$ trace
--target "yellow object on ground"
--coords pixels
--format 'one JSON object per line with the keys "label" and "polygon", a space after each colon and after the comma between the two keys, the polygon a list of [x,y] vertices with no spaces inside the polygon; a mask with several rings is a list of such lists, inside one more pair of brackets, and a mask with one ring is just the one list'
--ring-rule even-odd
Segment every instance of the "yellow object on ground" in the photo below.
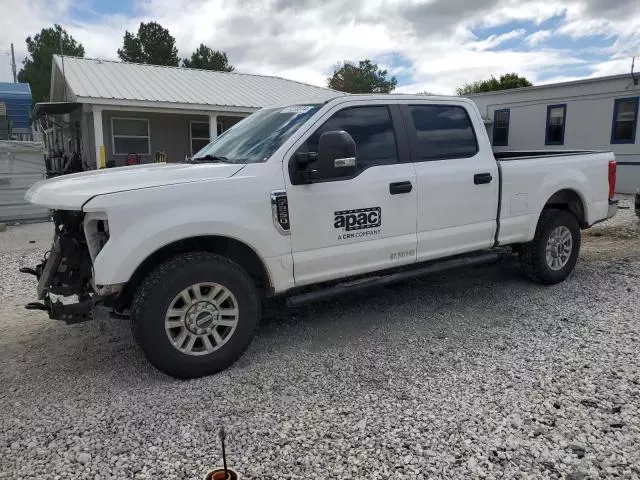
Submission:
{"label": "yellow object on ground", "polygon": [[99,168],[101,169],[106,168],[105,151],[105,149],[103,145],[100,145],[99,150],[99,156],[100,154],[99,163]]}

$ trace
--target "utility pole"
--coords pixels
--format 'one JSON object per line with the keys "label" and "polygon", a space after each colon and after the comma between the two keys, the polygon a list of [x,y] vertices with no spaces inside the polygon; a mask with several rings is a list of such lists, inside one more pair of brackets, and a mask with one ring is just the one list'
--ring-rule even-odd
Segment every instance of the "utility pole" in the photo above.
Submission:
{"label": "utility pole", "polygon": [[14,83],[17,83],[16,68],[15,57],[14,50],[14,46],[12,42],[11,45],[11,64],[13,76],[13,79]]}
{"label": "utility pole", "polygon": [[65,74],[64,59],[63,44],[63,40],[62,33],[60,33],[59,42],[60,53],[62,69],[63,83],[63,93],[64,101],[67,101],[66,80]]}

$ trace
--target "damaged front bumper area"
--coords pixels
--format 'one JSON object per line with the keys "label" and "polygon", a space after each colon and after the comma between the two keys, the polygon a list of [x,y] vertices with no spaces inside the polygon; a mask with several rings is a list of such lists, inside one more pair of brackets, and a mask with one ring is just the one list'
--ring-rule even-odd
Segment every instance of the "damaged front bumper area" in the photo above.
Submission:
{"label": "damaged front bumper area", "polygon": [[[45,254],[43,261],[34,268],[22,268],[21,272],[35,275],[38,279],[37,292],[38,298],[42,302],[33,302],[26,305],[27,309],[46,310],[50,318],[64,321],[68,324],[80,323],[92,319],[95,305],[109,303],[113,295],[118,293],[117,289],[94,288],[92,281],[92,259],[86,239],[84,224],[84,213],[73,211],[54,211],[53,216],[55,231],[52,249]],[[52,299],[51,295],[66,297],[77,296],[77,303],[64,303],[57,299]],[[103,228],[101,233],[96,230],[96,236],[103,237],[105,243],[109,233]],[[98,295],[97,291],[101,293],[108,293],[109,296]]]}

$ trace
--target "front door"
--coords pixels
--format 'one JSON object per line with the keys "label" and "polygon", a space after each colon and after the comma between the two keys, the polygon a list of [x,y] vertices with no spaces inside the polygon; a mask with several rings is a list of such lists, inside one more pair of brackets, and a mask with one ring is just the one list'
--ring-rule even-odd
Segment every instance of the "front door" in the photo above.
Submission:
{"label": "front door", "polygon": [[398,107],[382,103],[377,105],[357,106],[339,105],[329,112],[321,126],[308,136],[298,151],[317,152],[319,134],[327,131],[344,130],[352,136],[356,143],[357,173],[347,178],[322,178],[310,184],[294,185],[285,162],[295,280],[297,286],[340,278],[416,262],[416,224],[417,202],[416,176],[413,164],[402,158],[399,151],[408,156],[405,137],[398,134],[393,125],[401,121]]}

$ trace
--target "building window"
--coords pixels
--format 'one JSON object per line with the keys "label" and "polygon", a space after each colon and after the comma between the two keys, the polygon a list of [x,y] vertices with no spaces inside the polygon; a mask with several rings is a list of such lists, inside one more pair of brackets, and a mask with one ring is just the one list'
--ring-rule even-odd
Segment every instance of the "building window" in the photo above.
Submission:
{"label": "building window", "polygon": [[635,143],[635,134],[637,125],[638,109],[638,97],[626,98],[616,99],[614,103],[614,108],[611,138],[611,143]]}
{"label": "building window", "polygon": [[117,155],[137,154],[144,155],[150,155],[150,147],[149,124],[148,119],[128,118],[111,118],[111,125],[113,153]]}
{"label": "building window", "polygon": [[190,136],[191,154],[192,156],[200,150],[210,143],[210,137],[209,122],[195,121],[190,121]]}
{"label": "building window", "polygon": [[510,113],[510,109],[503,109],[501,110],[496,110],[494,113],[493,138],[493,146],[507,146],[508,144],[509,129]]}
{"label": "building window", "polygon": [[566,104],[560,104],[558,105],[549,105],[547,108],[546,130],[545,145],[564,145],[564,138],[566,118]]}
{"label": "building window", "polygon": [[409,105],[408,107],[415,130],[416,138],[415,148],[417,155],[417,161],[424,161],[473,157],[478,151],[476,136],[470,119],[465,109],[459,106],[443,105]]}

